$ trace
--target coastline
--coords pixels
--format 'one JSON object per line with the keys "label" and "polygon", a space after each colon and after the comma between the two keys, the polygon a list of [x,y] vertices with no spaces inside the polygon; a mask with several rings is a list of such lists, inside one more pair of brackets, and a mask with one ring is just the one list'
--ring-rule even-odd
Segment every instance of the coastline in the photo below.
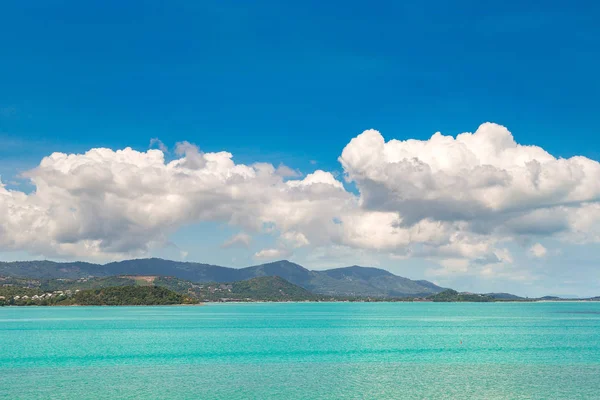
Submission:
{"label": "coastline", "polygon": [[163,304],[147,305],[133,304],[111,305],[100,305],[62,304],[42,305],[37,304],[27,305],[8,305],[0,306],[0,309],[4,308],[25,308],[74,307],[180,307],[178,306],[194,307],[210,305],[221,305],[230,304],[234,305],[253,304],[317,304],[321,303],[326,304],[351,303],[388,304],[400,303],[435,304],[516,304],[539,303],[600,303],[598,300],[584,300],[578,299],[576,300],[534,300],[494,301],[485,302],[467,301],[446,301],[442,302],[426,301],[388,301],[384,300],[380,301],[224,301],[208,301],[191,304]]}

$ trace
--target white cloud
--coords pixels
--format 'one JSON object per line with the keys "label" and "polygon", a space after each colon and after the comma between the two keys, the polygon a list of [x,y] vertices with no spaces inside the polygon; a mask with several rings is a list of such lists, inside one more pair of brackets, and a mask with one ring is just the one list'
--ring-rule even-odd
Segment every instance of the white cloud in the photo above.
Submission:
{"label": "white cloud", "polygon": [[287,182],[288,185],[292,187],[308,187],[308,186],[321,184],[325,185],[332,186],[339,189],[343,189],[342,183],[335,179],[335,178],[331,173],[320,170],[318,170],[313,173],[308,175],[302,180],[292,180]]}
{"label": "white cloud", "polygon": [[289,251],[282,249],[268,248],[270,249],[265,249],[261,250],[253,255],[258,259],[278,259],[285,258],[291,255]]}
{"label": "white cloud", "polygon": [[195,170],[204,168],[206,164],[207,160],[204,155],[197,146],[186,141],[176,144],[175,150],[175,154],[183,157],[177,161],[180,166],[189,169]]}
{"label": "white cloud", "polygon": [[176,151],[181,157],[166,164],[163,152],[156,150],[140,152],[128,148],[123,150],[93,149],[83,154],[55,153],[43,159],[39,166],[26,174],[37,189],[30,194],[0,187],[0,250],[26,250],[33,254],[79,258],[117,258],[145,255],[150,249],[165,245],[169,234],[186,224],[207,221],[220,221],[258,232],[269,226],[276,227],[282,234],[293,230],[298,238],[312,231],[320,231],[315,240],[327,241],[329,234],[324,218],[333,226],[332,216],[353,199],[328,172],[318,171],[302,180],[284,180],[270,164],[243,165],[234,163],[230,153],[201,153],[195,145],[184,142],[177,145]]}
{"label": "white cloud", "polygon": [[310,244],[309,240],[308,240],[304,234],[299,232],[290,231],[282,234],[281,237],[284,241],[292,247],[297,248],[306,246]]}
{"label": "white cloud", "polygon": [[168,148],[160,139],[156,138],[152,138],[150,139],[149,148],[152,148],[156,146],[158,149],[164,153],[166,153],[168,152]]}
{"label": "white cloud", "polygon": [[232,236],[221,245],[222,248],[229,248],[237,246],[248,247],[252,239],[252,237],[248,234],[242,232]]}
{"label": "white cloud", "polygon": [[[374,130],[368,130],[352,140],[343,151],[339,159],[343,166],[348,180],[355,183],[360,193],[360,205],[363,212],[387,213],[389,219],[396,215],[397,223],[385,222],[386,231],[379,237],[369,234],[379,246],[386,244],[395,236],[397,245],[425,243],[422,250],[440,254],[451,253],[473,259],[495,254],[495,243],[523,236],[540,236],[559,235],[566,240],[588,241],[600,239],[600,231],[593,228],[600,219],[600,163],[581,156],[564,159],[554,157],[539,147],[519,145],[507,129],[499,125],[485,123],[474,133],[463,133],[454,138],[436,133],[428,140],[385,141],[380,133]],[[436,229],[418,229],[421,236],[418,241],[412,233],[404,241],[399,234],[408,233],[424,222]]]}
{"label": "white cloud", "polygon": [[359,195],[348,189],[331,172],[317,170],[303,177],[283,164],[277,167],[267,163],[236,164],[228,152],[205,153],[189,142],[177,143],[174,153],[179,157],[167,163],[163,151],[152,149],[148,151],[93,149],[83,154],[55,153],[43,159],[38,167],[25,174],[35,187],[35,192],[27,193],[0,186],[0,250],[27,251],[33,255],[110,259],[145,255],[151,250],[165,245],[170,234],[185,225],[207,221],[219,222],[237,227],[244,232],[230,238],[222,246],[248,245],[254,233],[267,233],[276,237],[276,248],[261,250],[254,255],[258,258],[275,258],[291,255],[291,249],[311,247],[329,255],[327,248],[350,249],[360,253],[384,254],[396,258],[417,257],[438,262],[452,272],[486,267],[489,273],[515,261],[505,244],[516,239],[533,242],[550,235],[559,240],[580,243],[600,240],[600,163],[583,157],[557,159],[539,147],[518,145],[505,127],[486,123],[474,133],[460,134],[455,138],[437,133],[428,140],[385,141],[379,131],[369,130],[353,139],[344,149],[340,157],[347,181],[358,189]]}
{"label": "white cloud", "polygon": [[366,131],[350,142],[343,151],[340,160],[350,180],[355,181],[361,193],[361,202],[366,209],[394,211],[402,214],[406,225],[425,219],[440,221],[465,221],[479,224],[478,230],[495,230],[510,218],[535,211],[561,206],[575,206],[584,202],[597,201],[600,197],[600,163],[583,157],[573,157],[569,159],[557,159],[539,147],[518,145],[507,128],[486,122],[474,133],[462,133],[455,138],[437,133],[425,141],[414,140],[385,142],[380,133],[373,130]]}
{"label": "white cloud", "polygon": [[505,248],[501,248],[494,251],[494,255],[498,258],[496,259],[500,262],[511,264],[514,262],[513,256],[509,250]]}
{"label": "white cloud", "polygon": [[539,243],[537,243],[530,247],[529,251],[531,255],[537,258],[541,258],[545,257],[547,253],[547,249],[542,245]]}
{"label": "white cloud", "polygon": [[301,172],[297,170],[295,170],[283,164],[281,164],[277,167],[276,172],[276,174],[282,177],[287,178],[297,178],[302,176]]}

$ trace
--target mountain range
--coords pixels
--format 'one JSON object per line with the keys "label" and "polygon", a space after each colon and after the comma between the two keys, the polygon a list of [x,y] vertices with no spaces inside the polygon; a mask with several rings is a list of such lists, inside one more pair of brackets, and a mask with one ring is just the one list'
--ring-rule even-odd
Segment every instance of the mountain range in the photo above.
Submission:
{"label": "mountain range", "polygon": [[79,262],[25,261],[0,263],[0,276],[23,277],[38,279],[71,279],[128,275],[161,276],[170,276],[194,282],[232,282],[267,276],[278,276],[313,293],[334,296],[409,297],[419,297],[439,293],[446,289],[424,280],[413,280],[395,275],[388,271],[376,268],[355,266],[318,271],[312,271],[292,262],[285,260],[238,269],[207,264],[174,261],[155,258],[127,260],[102,264]]}

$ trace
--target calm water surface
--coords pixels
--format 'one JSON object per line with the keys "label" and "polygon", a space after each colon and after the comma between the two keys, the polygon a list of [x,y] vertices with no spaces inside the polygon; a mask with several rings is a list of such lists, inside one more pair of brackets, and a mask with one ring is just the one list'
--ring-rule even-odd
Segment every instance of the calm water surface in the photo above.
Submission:
{"label": "calm water surface", "polygon": [[285,304],[225,304],[194,307],[0,307],[0,399],[14,399],[302,399],[600,399],[600,303],[493,303],[489,304],[377,303],[289,303]]}

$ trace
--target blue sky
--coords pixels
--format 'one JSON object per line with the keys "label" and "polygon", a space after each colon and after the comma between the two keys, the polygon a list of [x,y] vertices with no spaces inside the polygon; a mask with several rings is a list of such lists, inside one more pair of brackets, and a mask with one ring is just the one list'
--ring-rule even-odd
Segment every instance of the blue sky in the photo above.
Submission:
{"label": "blue sky", "polygon": [[[508,127],[519,144],[539,146],[557,157],[583,156],[599,160],[598,131],[600,49],[600,6],[593,2],[400,2],[272,2],[193,1],[147,2],[4,1],[0,15],[1,58],[0,71],[0,176],[8,188],[30,193],[35,187],[19,174],[37,166],[51,152],[81,153],[95,147],[147,149],[151,138],[158,138],[172,150],[182,140],[197,144],[203,152],[231,151],[236,163],[268,162],[276,166],[282,163],[305,174],[321,169],[341,178],[345,171],[337,160],[347,143],[366,129],[378,129],[386,138],[427,140],[437,131],[454,136],[462,132],[474,132],[480,124],[489,121]],[[171,241],[188,252],[191,259],[231,265],[253,264],[253,252],[219,247],[223,240],[239,231],[239,227],[213,221],[200,224],[191,223],[169,233]],[[373,256],[381,266],[422,278],[431,261],[420,259],[398,262]],[[582,275],[589,277],[599,255],[593,251],[582,264],[589,263]],[[6,259],[28,256],[26,248],[3,253]],[[555,273],[544,279],[544,287],[559,283]],[[253,243],[269,242],[270,235],[257,234]],[[299,261],[308,261],[300,250],[293,255]],[[450,282],[468,285],[466,276]],[[170,255],[168,246],[154,253]],[[355,182],[345,187],[356,194]]]}

